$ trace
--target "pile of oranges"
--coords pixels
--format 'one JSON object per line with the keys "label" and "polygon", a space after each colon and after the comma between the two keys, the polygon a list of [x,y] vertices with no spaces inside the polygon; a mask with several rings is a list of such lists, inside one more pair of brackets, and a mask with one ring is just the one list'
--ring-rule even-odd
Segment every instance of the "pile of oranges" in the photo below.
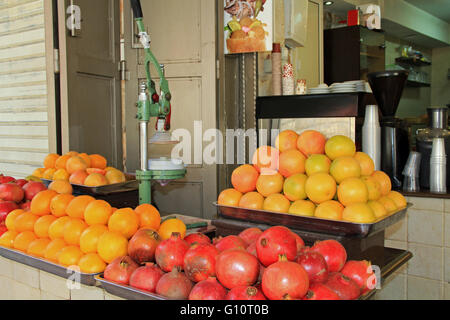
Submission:
{"label": "pile of oranges", "polygon": [[310,130],[298,134],[290,129],[280,133],[276,140],[276,147],[264,146],[255,151],[252,161],[252,165],[244,164],[233,171],[231,179],[233,188],[224,190],[219,196],[218,205],[238,207],[255,210],[262,210],[288,214],[359,223],[372,223],[406,207],[408,203],[400,193],[391,190],[392,186],[389,176],[381,171],[375,171],[374,161],[365,153],[356,151],[356,145],[350,138],[340,135],[328,139],[318,131]]}
{"label": "pile of oranges", "polygon": [[126,178],[124,173],[117,169],[112,167],[108,167],[106,158],[97,154],[89,154],[72,151],[61,156],[57,154],[50,154],[46,156],[43,163],[44,167],[35,170],[32,175],[33,177],[51,180],[60,180],[69,182],[72,184],[83,185],[91,187],[96,187],[100,186],[125,182]]}
{"label": "pile of oranges", "polygon": [[15,249],[36,257],[67,267],[78,266],[81,272],[90,274],[103,272],[108,263],[112,262],[115,258],[127,255],[128,251],[128,240],[141,228],[157,230],[162,239],[168,239],[173,232],[186,233],[186,227],[181,220],[176,219],[168,220],[162,223],[160,214],[154,206],[145,204],[133,209],[129,208],[117,209],[105,201],[96,199],[87,195],[75,196],[71,194],[57,192],[50,189],[38,193],[31,202],[30,211],[18,210],[12,211],[7,217],[5,222],[8,231],[0,237],[0,246]]}

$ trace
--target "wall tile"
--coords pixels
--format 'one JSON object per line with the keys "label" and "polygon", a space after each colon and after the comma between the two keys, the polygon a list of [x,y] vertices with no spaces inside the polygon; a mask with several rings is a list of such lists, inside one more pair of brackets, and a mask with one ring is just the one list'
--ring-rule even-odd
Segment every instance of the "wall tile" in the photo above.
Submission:
{"label": "wall tile", "polygon": [[38,289],[40,288],[39,275],[39,270],[25,265],[20,263],[14,262],[13,263],[13,279],[16,281]]}
{"label": "wall tile", "polygon": [[448,213],[450,213],[450,199],[444,199],[444,211]]}
{"label": "wall tile", "polygon": [[429,210],[443,212],[444,210],[444,199],[428,198],[413,197],[409,197],[407,201],[413,204],[413,209],[416,210]]}
{"label": "wall tile", "polygon": [[444,213],[444,244],[446,247],[450,247],[450,213],[446,213],[445,215]]}
{"label": "wall tile", "polygon": [[104,295],[104,291],[100,288],[95,287],[91,286],[87,286],[81,285],[81,289],[72,289],[71,292],[71,300],[103,300],[105,299]]}
{"label": "wall tile", "polygon": [[441,246],[443,245],[443,213],[439,213],[427,210],[421,210],[410,209],[408,212],[408,242],[420,243],[423,244]]}
{"label": "wall tile", "polygon": [[125,300],[125,299],[112,295],[106,292],[105,291],[104,296],[105,300]]}
{"label": "wall tile", "polygon": [[1,287],[0,294],[0,300],[10,300],[14,299],[14,294],[12,289],[13,287],[14,280],[11,280],[13,279],[2,276],[0,276],[0,289]]}
{"label": "wall tile", "polygon": [[407,241],[407,227],[408,225],[407,218],[406,218],[402,220],[387,228],[386,227],[385,234],[385,238],[391,240],[403,241]]}
{"label": "wall tile", "polygon": [[13,277],[13,261],[10,260],[2,257],[0,257],[0,276],[4,276],[12,279]]}
{"label": "wall tile", "polygon": [[444,299],[446,300],[450,300],[450,283],[444,283]]}
{"label": "wall tile", "polygon": [[39,289],[37,288],[32,287],[20,282],[14,281],[12,289],[13,293],[14,300],[40,300],[41,296],[40,293],[41,293]]}
{"label": "wall tile", "polygon": [[413,255],[412,259],[408,263],[408,274],[411,275],[427,278],[435,280],[443,280],[443,249],[440,247],[436,247],[428,246],[417,244],[409,244],[408,247],[409,251],[411,251]]}
{"label": "wall tile", "polygon": [[68,300],[61,297],[59,297],[51,293],[45,291],[41,291],[41,300],[48,300],[52,301],[57,300]]}
{"label": "wall tile", "polygon": [[444,248],[444,281],[450,283],[450,248]]}
{"label": "wall tile", "polygon": [[412,276],[408,276],[407,281],[407,296],[408,300],[438,300],[443,298],[443,282],[437,281]]}
{"label": "wall tile", "polygon": [[400,274],[391,276],[383,285],[382,289],[378,291],[375,297],[376,300],[406,300],[407,296],[407,286],[406,275]]}
{"label": "wall tile", "polygon": [[41,290],[51,293],[56,296],[65,299],[70,299],[70,290],[67,285],[67,280],[63,278],[46,272],[40,271],[40,282]]}

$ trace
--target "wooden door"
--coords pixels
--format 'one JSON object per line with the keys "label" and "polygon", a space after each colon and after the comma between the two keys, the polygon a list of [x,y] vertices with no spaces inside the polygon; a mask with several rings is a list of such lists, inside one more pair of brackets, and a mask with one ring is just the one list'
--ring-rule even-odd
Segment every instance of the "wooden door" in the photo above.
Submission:
{"label": "wooden door", "polygon": [[[151,38],[151,49],[160,63],[165,65],[165,69],[172,95],[172,131],[178,129],[187,129],[194,139],[194,121],[202,121],[203,132],[216,126],[216,1],[206,0],[191,0],[187,1],[173,0],[144,0],[142,4],[144,23]],[[164,188],[155,182],[153,188],[153,198],[162,213],[176,213],[205,218],[213,217],[216,211],[212,204],[217,198],[217,178],[216,165],[210,165],[201,162],[188,165],[186,178],[173,182]],[[127,169],[130,173],[139,167],[139,138],[135,104],[138,98],[138,84],[145,79],[144,62],[144,53],[138,41],[129,1],[124,0],[126,60],[129,78],[126,84],[126,103]],[[149,144],[149,157],[154,158],[171,155],[171,147],[155,147]],[[150,126],[150,137],[154,130],[156,120],[152,119]],[[156,71],[152,68],[152,75],[157,85],[159,81]],[[192,141],[192,164],[194,159],[194,141]],[[202,145],[208,146],[208,142]]]}
{"label": "wooden door", "polygon": [[[118,63],[120,59],[119,0],[66,0],[58,2],[61,78],[62,147],[64,153],[70,150],[85,152],[90,154],[97,153],[106,157],[110,165],[121,167],[121,143],[120,84]],[[81,21],[81,30],[69,30],[66,22],[69,16],[66,9],[72,4],[80,7]]]}

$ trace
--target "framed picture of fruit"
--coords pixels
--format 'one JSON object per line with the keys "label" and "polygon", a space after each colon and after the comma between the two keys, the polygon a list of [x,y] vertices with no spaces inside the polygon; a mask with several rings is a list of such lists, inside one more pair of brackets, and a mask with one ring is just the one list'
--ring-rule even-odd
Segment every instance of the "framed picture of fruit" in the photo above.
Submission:
{"label": "framed picture of fruit", "polygon": [[272,47],[273,37],[273,21],[272,0],[224,0],[224,14],[225,30],[224,34],[225,46],[225,54],[260,52],[270,51]]}

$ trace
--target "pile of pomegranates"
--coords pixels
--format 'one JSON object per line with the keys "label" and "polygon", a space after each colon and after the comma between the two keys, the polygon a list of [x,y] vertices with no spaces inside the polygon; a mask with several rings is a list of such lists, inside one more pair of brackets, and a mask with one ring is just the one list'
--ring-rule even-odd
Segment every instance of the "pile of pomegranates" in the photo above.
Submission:
{"label": "pile of pomegranates", "polygon": [[191,234],[182,239],[180,233],[173,233],[170,239],[162,241],[155,230],[143,229],[129,241],[129,256],[119,258],[108,265],[104,273],[104,279],[163,296],[169,299],[194,300],[354,300],[369,291],[376,283],[376,278],[368,261],[347,261],[347,252],[341,244],[334,240],[319,241],[309,248],[299,236],[284,226],[276,226],[263,231],[257,228],[249,228],[237,235],[216,238],[212,240],[200,233]]}

